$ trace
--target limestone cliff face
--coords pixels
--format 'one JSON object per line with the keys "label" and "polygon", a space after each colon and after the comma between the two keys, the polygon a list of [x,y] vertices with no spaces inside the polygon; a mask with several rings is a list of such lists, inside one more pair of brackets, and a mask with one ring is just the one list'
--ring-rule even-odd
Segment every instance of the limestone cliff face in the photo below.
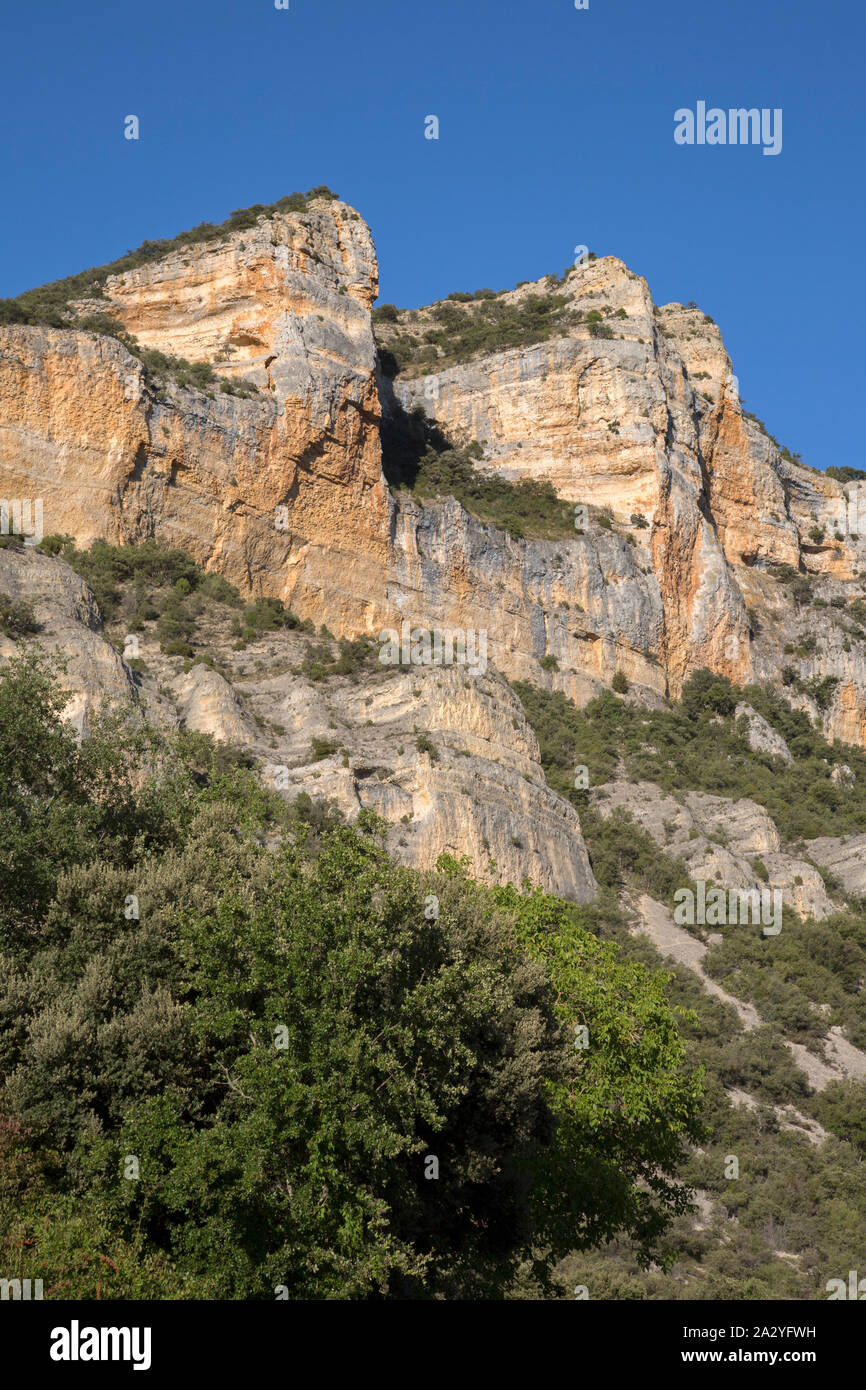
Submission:
{"label": "limestone cliff face", "polygon": [[[318,200],[303,212],[264,216],[250,229],[189,247],[107,281],[104,299],[79,304],[80,313],[108,312],[145,348],[212,364],[221,375],[254,381],[260,392],[247,400],[213,390],[149,385],[142,364],[115,339],[83,331],[14,326],[0,329],[0,496],[43,499],[45,531],[131,542],[153,534],[171,540],[251,593],[271,593],[339,635],[373,634],[404,621],[484,631],[492,666],[586,701],[622,670],[636,697],[651,703],[679,691],[690,671],[705,664],[735,679],[779,682],[787,665],[797,680],[788,690],[837,737],[866,742],[866,650],[843,616],[866,567],[866,484],[847,486],[781,458],[775,445],[743,408],[718,328],[693,307],[653,305],[646,282],[612,257],[587,263],[556,287],[568,306],[557,336],[535,346],[496,352],[424,376],[378,379],[370,313],[379,274],[370,233],[358,215],[339,201]],[[389,492],[381,473],[380,414],[420,405],[457,440],[478,439],[485,452],[477,467],[510,477],[548,479],[562,497],[587,509],[585,525],[560,541],[519,541],[470,517],[453,499],[424,504]],[[804,608],[773,572],[780,564],[811,578],[825,611]],[[518,308],[528,296],[552,293],[543,281],[499,297]],[[837,682],[818,707],[809,686],[829,675]]]}
{"label": "limestone cliff face", "polygon": [[[420,506],[403,498],[395,505],[387,623],[397,628],[401,620],[486,632],[489,662],[512,677],[557,686],[582,703],[601,691],[619,668],[644,689],[647,700],[662,698],[667,680],[663,666],[663,611],[657,578],[623,537],[602,530],[563,541],[516,540],[475,520],[453,499]],[[539,663],[552,656],[557,666],[547,675]]]}
{"label": "limestone cliff face", "polygon": [[[438,371],[398,375],[393,385],[394,409],[422,409],[457,440],[478,439],[485,451],[479,467],[516,479],[549,480],[561,497],[612,517],[614,533],[634,541],[630,566],[646,603],[638,623],[633,590],[609,573],[598,530],[591,525],[587,541],[605,577],[605,603],[585,603],[589,624],[610,637],[606,662],[592,645],[554,653],[565,658],[549,681],[580,698],[581,688],[618,666],[645,691],[677,694],[689,672],[704,664],[740,682],[757,679],[778,683],[782,666],[791,664],[804,685],[822,675],[839,681],[823,712],[805,691],[793,699],[823,719],[829,734],[861,743],[866,735],[866,652],[846,640],[838,609],[862,594],[857,572],[866,565],[866,483],[840,484],[818,472],[785,460],[757,420],[745,414],[718,328],[693,306],[654,306],[646,283],[613,257],[575,268],[557,292],[569,301],[561,336],[533,347],[509,349]],[[808,577],[838,623],[798,607],[771,572],[782,564]],[[530,295],[550,292],[543,281],[500,296],[516,309]],[[819,646],[809,659],[786,660],[798,638],[812,634]],[[569,570],[582,542],[567,547]],[[635,529],[631,517],[645,517],[648,529]],[[568,600],[551,575],[552,595]]]}
{"label": "limestone cliff face", "polygon": [[275,391],[279,401],[312,393],[327,398],[337,378],[331,369],[337,362],[366,379],[370,370],[370,310],[377,294],[377,268],[369,230],[357,214],[340,202],[320,199],[310,204],[304,212],[262,216],[256,226],[219,240],[183,247],[160,260],[107,279],[103,300],[82,303],[81,313],[97,308],[121,320],[128,332],[147,346],[192,361],[218,362],[225,375],[241,375]]}
{"label": "limestone cliff face", "polygon": [[[192,361],[216,362],[219,373],[252,379],[262,390],[251,399],[169,385],[159,394],[147,385],[142,364],[114,339],[78,331],[16,326],[0,331],[0,476],[5,496],[43,499],[45,532],[68,532],[84,543],[101,536],[118,543],[156,534],[169,538],[249,591],[274,593],[317,611],[327,589],[329,616],[345,627],[362,624],[364,573],[382,568],[387,556],[388,498],[381,478],[375,355],[368,309],[377,290],[377,266],[366,224],[341,203],[320,201],[301,214],[262,218],[256,228],[184,250],[107,282],[105,300],[81,304],[81,313],[97,308],[119,320],[141,345]],[[352,570],[358,583],[343,582]]]}
{"label": "limestone cliff face", "polygon": [[547,787],[535,735],[526,721],[520,702],[500,673],[456,666],[425,670],[373,668],[354,680],[339,676],[317,684],[298,673],[307,639],[285,629],[263,636],[241,655],[233,650],[229,633],[231,610],[218,615],[207,636],[226,673],[163,654],[154,631],[140,633],[138,651],[144,668],[134,673],[108,638],[89,588],[64,562],[26,549],[0,551],[0,592],[31,605],[42,630],[22,644],[0,635],[0,661],[33,644],[66,659],[60,681],[71,697],[64,716],[85,735],[103,706],[162,727],[198,730],[251,751],[267,783],[291,799],[301,792],[329,801],[351,820],[363,808],[372,808],[391,823],[387,847],[396,858],[421,869],[432,868],[442,853],[468,858],[474,878],[490,883],[520,883],[527,877],[546,890],[582,903],[595,897],[596,887],[576,810]]}
{"label": "limestone cliff face", "polygon": [[[407,410],[421,405],[457,437],[477,438],[485,449],[484,466],[514,478],[549,480],[561,496],[592,509],[607,508],[621,527],[628,528],[633,514],[649,521],[647,561],[657,580],[656,640],[649,654],[660,663],[665,682],[675,694],[690,670],[707,664],[739,680],[750,678],[751,664],[745,606],[725,556],[723,531],[707,503],[711,466],[705,451],[714,411],[724,413],[732,372],[717,329],[695,310],[656,311],[646,283],[612,257],[573,270],[563,292],[580,319],[567,327],[565,335],[536,347],[509,350],[465,366],[453,366],[436,375],[395,382],[395,396]],[[543,282],[502,296],[518,308],[528,295],[544,292]],[[717,402],[709,402],[697,387],[705,376],[716,385]],[[600,315],[609,337],[593,336],[590,314]],[[623,644],[624,667],[636,675],[627,640]]]}

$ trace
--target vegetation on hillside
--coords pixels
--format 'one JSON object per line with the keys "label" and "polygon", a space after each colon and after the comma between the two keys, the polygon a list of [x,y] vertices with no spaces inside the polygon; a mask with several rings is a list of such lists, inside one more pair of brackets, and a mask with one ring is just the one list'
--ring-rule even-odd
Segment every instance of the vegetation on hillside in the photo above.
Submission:
{"label": "vegetation on hillside", "polygon": [[[700,790],[735,799],[746,796],[766,807],[786,841],[866,828],[866,756],[859,750],[827,744],[801,712],[792,710],[776,693],[751,686],[739,692],[724,678],[702,670],[688,679],[680,706],[651,712],[604,694],[579,711],[566,697],[518,682],[514,685],[538,739],[548,783],[579,809],[595,877],[605,888],[638,888],[672,908],[675,889],[691,886],[686,864],[661,852],[653,839],[624,810],[603,818],[592,803],[592,788],[610,780],[619,768],[629,780],[653,782],[668,792]],[[861,984],[866,975],[866,907],[856,902],[823,922],[803,922],[789,910],[779,939],[727,937],[708,952],[704,967],[732,994],[750,1001],[788,1037],[814,1046],[830,1026],[842,1026],[855,1044],[866,1048],[866,1013]],[[748,746],[744,725],[732,717],[740,698],[748,699],[789,741],[793,762],[754,752]],[[857,771],[857,782],[839,786],[830,779],[832,767],[850,756]],[[574,790],[574,768],[580,763],[589,769],[589,789]],[[814,1002],[826,1005],[826,1016],[815,1012]],[[768,950],[772,950],[772,969],[768,969]]]}
{"label": "vegetation on hillside", "polygon": [[270,630],[292,629],[313,633],[313,623],[299,618],[274,597],[261,597],[245,605],[237,588],[216,572],[205,572],[188,553],[150,538],[138,545],[114,546],[99,538],[86,549],[79,550],[71,537],[51,534],[36,547],[40,552],[64,559],[85,580],[93,592],[103,620],[131,635],[153,630],[164,653],[191,659],[208,654],[200,620],[215,607],[234,611],[230,629],[238,651]]}
{"label": "vegetation on hillside", "polygon": [[848,466],[839,467],[830,466],[825,471],[826,476],[838,481],[844,483],[866,479],[866,470],[859,469],[854,467]]}
{"label": "vegetation on hillside", "polygon": [[430,309],[430,325],[417,330],[406,312],[386,305],[373,311],[374,330],[382,352],[383,369],[388,376],[421,374],[472,360],[475,356],[537,344],[564,333],[569,323],[576,322],[579,315],[568,307],[568,297],[560,294],[528,294],[515,303],[482,291],[480,296],[463,303],[454,296]]}
{"label": "vegetation on hillside", "polygon": [[[618,1234],[628,1237],[645,1263],[687,1198],[673,1177],[687,1143],[697,1138],[698,1081],[688,1070],[661,978],[587,931],[574,908],[537,892],[481,889],[451,860],[425,875],[390,863],[380,845],[381,823],[363,814],[353,830],[264,790],[256,774],[202,734],[165,738],[106,716],[83,743],[59,720],[65,698],[36,654],[0,671],[0,864],[7,887],[0,908],[0,1255],[6,1277],[42,1277],[48,1297],[272,1298],[283,1287],[291,1298],[523,1297],[548,1293],[557,1259]],[[574,1048],[575,1025],[587,1025],[589,1047]]]}
{"label": "vegetation on hillside", "polygon": [[[526,683],[514,683],[527,715],[542,743],[542,761],[552,786],[565,797],[571,795],[575,763],[588,766],[591,787],[611,779],[619,762],[629,781],[651,780],[665,790],[699,790],[730,798],[749,797],[767,809],[785,841],[793,843],[818,837],[866,831],[866,751],[840,742],[829,743],[804,712],[792,708],[782,695],[765,686],[750,685],[739,689],[723,676],[698,670],[685,685],[681,702],[654,711],[623,701],[606,692],[579,710],[560,692],[545,692]],[[771,754],[751,750],[747,740],[747,717],[735,718],[736,705],[741,701],[750,705],[783,736],[794,758],[790,763]],[[832,780],[833,768],[847,764],[857,776],[853,783]]]}
{"label": "vegetation on hillside", "polygon": [[[853,903],[824,922],[802,921],[786,910],[783,931],[774,939],[738,931],[710,948],[703,965],[730,995],[753,1001],[766,1023],[746,1031],[734,1008],[708,994],[693,973],[679,966],[667,970],[665,990],[678,1015],[690,1062],[706,1071],[705,1138],[686,1164],[689,1180],[715,1203],[715,1212],[695,1226],[693,1216],[674,1220],[665,1247],[672,1263],[646,1272],[628,1238],[566,1260],[560,1271],[571,1286],[584,1284],[592,1299],[823,1299],[828,1278],[841,1277],[860,1257],[866,1212],[866,1172],[864,1166],[866,1082],[836,1083],[814,1096],[784,1043],[791,1038],[816,1048],[829,1025],[841,1024],[852,1041],[866,1047],[866,1014],[861,983],[866,975],[866,910]],[[591,788],[611,777],[619,766],[626,776],[659,782],[667,791],[698,788],[733,797],[752,796],[793,833],[836,816],[836,826],[861,827],[866,810],[865,761],[860,751],[827,744],[808,719],[773,692],[753,686],[739,692],[725,679],[700,671],[686,684],[681,705],[651,712],[604,695],[579,711],[565,696],[514,683],[539,743],[549,784],[578,808],[594,874],[603,888],[599,901],[577,911],[588,929],[617,942],[626,958],[659,967],[662,959],[646,937],[632,937],[616,894],[645,892],[670,906],[674,889],[689,886],[689,869],[668,855],[625,811],[604,819],[591,805]],[[795,756],[792,766],[750,751],[733,711],[743,696],[780,730]],[[830,794],[832,765],[858,757],[858,781],[838,803]],[[831,1136],[817,1147],[791,1126],[791,1117],[790,1106],[823,1123]],[[574,768],[580,763],[590,768],[590,790],[574,790]],[[754,1108],[732,1105],[726,1088],[748,1093]],[[731,1178],[730,1157],[737,1158],[737,1177]]]}
{"label": "vegetation on hillside", "polygon": [[471,460],[478,456],[469,449],[449,449],[440,453],[430,447],[419,460],[412,477],[403,479],[402,484],[416,497],[424,499],[453,497],[469,512],[481,521],[506,531],[513,539],[532,538],[554,539],[574,535],[574,509],[559,498],[550,483],[531,480],[512,482],[495,475],[479,473]]}

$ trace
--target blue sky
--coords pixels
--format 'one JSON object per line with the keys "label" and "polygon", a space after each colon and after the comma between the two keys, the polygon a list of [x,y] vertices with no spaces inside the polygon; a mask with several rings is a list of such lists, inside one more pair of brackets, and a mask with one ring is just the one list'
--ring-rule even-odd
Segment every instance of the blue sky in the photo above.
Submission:
{"label": "blue sky", "polygon": [[[412,307],[459,289],[506,288],[570,264],[577,244],[620,257],[648,279],[657,303],[694,300],[719,322],[746,403],[782,442],[816,466],[866,464],[859,421],[864,311],[864,8],[861,0],[593,0],[580,12],[571,0],[294,0],[281,12],[268,0],[153,0],[145,7],[102,0],[8,7],[0,22],[4,69],[0,100],[3,217],[0,221],[0,296],[109,260],[144,240],[224,217],[233,209],[325,183],[359,209],[372,228],[380,259],[382,300]],[[783,108],[783,152],[765,157],[759,147],[679,147],[673,141],[674,111],[702,100],[715,107]],[[127,114],[140,117],[140,141],[122,138]],[[440,120],[440,140],[424,139],[424,119],[434,113]]]}

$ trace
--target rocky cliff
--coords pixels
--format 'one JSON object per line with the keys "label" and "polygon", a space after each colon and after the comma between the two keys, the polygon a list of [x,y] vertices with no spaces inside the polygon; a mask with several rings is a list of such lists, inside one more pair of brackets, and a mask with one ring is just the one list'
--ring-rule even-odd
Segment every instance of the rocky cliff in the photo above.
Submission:
{"label": "rocky cliff", "polygon": [[261,389],[252,399],[167,383],[159,390],[148,381],[143,363],[114,338],[83,331],[13,325],[0,333],[0,477],[4,496],[43,498],[45,532],[69,533],[82,540],[134,541],[155,534],[170,538],[248,590],[295,597],[302,607],[321,610],[325,593],[329,618],[345,629],[365,623],[364,591],[387,563],[389,503],[380,468],[375,357],[369,310],[377,289],[376,261],[366,224],[340,202],[319,200],[302,213],[276,215],[216,242],[181,248],[157,262],[108,279],[102,300],[76,304],[81,317],[97,309],[117,321],[145,348],[195,362],[217,363],[222,375],[248,378]]}
{"label": "rocky cliff", "polygon": [[[817,1149],[828,1139],[811,1102],[835,1082],[866,1078],[866,1038],[861,1019],[866,763],[857,749],[832,749],[767,691],[722,692],[721,706],[671,703],[698,667],[779,689],[832,739],[866,745],[866,479],[843,484],[794,460],[743,407],[718,328],[693,306],[654,306],[646,282],[613,258],[591,261],[559,278],[407,311],[371,312],[378,284],[373,240],[357,213],[333,198],[310,198],[103,277],[100,291],[70,302],[65,324],[10,322],[0,332],[0,514],[40,499],[43,532],[123,545],[154,537],[236,584],[245,598],[279,597],[292,613],[242,603],[223,585],[128,572],[100,611],[95,573],[68,547],[0,544],[0,666],[33,643],[50,653],[71,696],[65,715],[86,736],[104,702],[167,730],[196,731],[243,750],[263,780],[313,818],[371,810],[385,818],[389,854],[423,869],[449,853],[484,883],[530,882],[581,905],[599,936],[639,937],[633,958],[673,967],[672,1000],[697,1015],[710,1069],[735,1105],[759,1112],[754,1163],[764,1189],[766,1147],[778,1129]],[[784,901],[785,933],[765,938],[740,917],[718,932],[673,918],[672,886],[690,882]],[[477,489],[416,486],[424,449],[456,457],[472,460],[472,481],[548,486],[536,523],[522,530],[487,514]],[[385,664],[375,655],[383,628],[442,629],[483,641],[484,662]],[[742,1215],[701,1167],[694,1249],[712,1224],[728,1265]],[[768,1258],[809,1268],[822,1240],[795,1210],[790,1247],[766,1219],[763,1196],[759,1215]],[[758,1238],[743,1224],[743,1259],[754,1269]],[[403,438],[413,456],[396,467],[393,440]],[[582,756],[594,767],[592,783],[575,777]],[[837,1173],[840,1147],[834,1135],[826,1162]],[[805,822],[785,812],[809,797]]]}
{"label": "rocky cliff", "polygon": [[[654,306],[646,282],[612,257],[586,262],[554,286],[545,281],[494,297],[509,313],[546,297],[558,306],[546,341],[497,351],[481,350],[447,366],[378,379],[370,308],[377,291],[377,262],[367,226],[346,204],[322,199],[299,211],[260,217],[256,225],[107,279],[101,299],[76,303],[75,313],[107,312],[145,349],[214,365],[222,375],[256,383],[251,398],[148,380],[143,364],[115,338],[80,330],[15,325],[0,329],[0,484],[3,496],[43,498],[45,531],[118,541],[167,536],[249,592],[274,594],[341,634],[371,633],[404,620],[487,632],[491,663],[506,674],[551,683],[582,702],[622,671],[638,695],[650,701],[678,692],[689,671],[705,664],[734,678],[779,681],[785,664],[796,671],[792,695],[840,737],[861,742],[866,734],[866,669],[859,633],[845,624],[844,606],[859,596],[861,483],[848,487],[785,459],[759,422],[744,413],[718,328],[693,307]],[[479,471],[549,481],[562,498],[587,510],[570,539],[513,540],[447,500],[420,505],[405,493],[391,495],[381,472],[380,414],[420,407],[455,439],[479,441]],[[382,342],[393,346],[420,339],[439,305],[383,325]],[[784,565],[811,581],[825,618],[795,602],[772,570]],[[808,686],[830,675],[837,683],[818,705]],[[799,648],[817,644],[787,663],[785,648]],[[476,305],[449,305],[468,320]]]}
{"label": "rocky cliff", "polygon": [[[478,331],[479,302],[470,298],[417,311],[396,311],[377,323],[380,358],[370,316],[379,274],[370,233],[358,214],[337,200],[321,198],[106,278],[98,297],[74,301],[65,328],[19,323],[0,328],[0,497],[42,500],[44,532],[121,543],[154,536],[181,547],[250,594],[273,595],[338,636],[373,635],[385,627],[439,627],[485,635],[489,674],[481,681],[456,668],[424,673],[425,727],[482,739],[446,767],[404,762],[371,747],[362,756],[392,778],[357,778],[343,767],[311,773],[346,810],[367,803],[412,818],[411,853],[420,863],[460,843],[480,873],[494,860],[500,876],[530,876],[570,896],[583,897],[593,886],[576,818],[564,803],[552,808],[529,733],[502,676],[560,690],[581,704],[623,676],[633,699],[657,706],[698,667],[778,685],[839,739],[866,742],[866,656],[859,519],[866,483],[841,484],[786,457],[759,422],[744,412],[718,328],[693,306],[654,306],[646,282],[612,257],[588,262],[565,275],[496,296],[493,323],[543,322],[542,340],[515,344]],[[455,443],[475,442],[479,475],[548,483],[575,510],[574,525],[550,537],[516,538],[447,495],[425,498],[385,482],[380,425],[420,411]],[[256,743],[247,713],[214,677],[192,674],[174,692],[173,717],[183,723],[209,707],[218,736]],[[121,660],[100,649],[94,664],[83,636],[70,675],[83,728],[98,685],[118,693],[127,679]],[[384,706],[373,693],[369,718],[406,744],[391,685]],[[169,366],[178,359],[212,366],[228,384],[195,386]],[[286,696],[306,740],[314,691]],[[69,579],[53,622],[88,603]],[[59,586],[30,556],[28,584]],[[93,330],[95,312],[115,321],[120,337]],[[419,686],[403,673],[403,696]]]}
{"label": "rocky cliff", "polygon": [[[790,688],[791,696],[843,740],[863,741],[866,673],[860,628],[845,622],[844,609],[862,596],[861,568],[866,566],[866,483],[842,484],[794,460],[740,404],[738,386],[717,326],[694,306],[654,306],[646,282],[612,256],[578,265],[562,282],[526,285],[496,299],[515,313],[544,295],[561,301],[555,332],[541,344],[508,348],[454,363],[440,346],[443,368],[411,350],[441,320],[443,305],[401,313],[381,325],[382,342],[410,359],[393,381],[393,408],[426,411],[455,439],[478,440],[485,450],[478,467],[514,478],[550,481],[558,494],[590,513],[589,534],[565,547],[564,573],[549,572],[545,634],[561,670],[551,681],[579,699],[586,680],[608,680],[615,666],[647,690],[677,693],[690,670],[705,665],[737,680],[779,681],[783,666],[791,666],[801,686],[829,675],[837,680],[831,696],[817,704],[807,689]],[[779,582],[787,568],[809,584],[822,616]],[[594,637],[582,635],[562,612],[563,604],[578,599]],[[479,304],[446,304],[447,322],[462,314],[471,323]],[[586,577],[597,566],[601,582],[595,592]],[[606,544],[593,522],[607,516]]]}

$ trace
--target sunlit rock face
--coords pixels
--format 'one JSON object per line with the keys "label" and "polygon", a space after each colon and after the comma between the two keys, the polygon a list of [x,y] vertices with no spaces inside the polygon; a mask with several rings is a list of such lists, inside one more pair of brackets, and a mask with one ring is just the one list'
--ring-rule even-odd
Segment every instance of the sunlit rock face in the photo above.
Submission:
{"label": "sunlit rock face", "polygon": [[[866,483],[841,484],[782,455],[764,428],[740,404],[738,384],[717,326],[694,306],[654,306],[646,282],[613,257],[579,265],[559,286],[540,281],[500,297],[517,308],[529,295],[564,295],[574,316],[561,335],[535,346],[508,349],[433,372],[399,374],[393,384],[393,399],[406,411],[422,409],[457,441],[479,440],[485,452],[478,466],[510,478],[546,481],[573,504],[607,511],[617,533],[635,542],[631,558],[647,605],[636,644],[634,595],[606,572],[604,616],[610,619],[610,657],[600,663],[586,646],[550,681],[579,698],[604,669],[622,668],[646,698],[659,689],[676,696],[691,671],[705,665],[743,683],[756,678],[776,683],[785,664],[806,684],[821,673],[839,681],[823,708],[805,691],[787,687],[795,702],[822,718],[829,735],[862,743],[866,729],[866,673],[862,645],[845,649],[838,606],[831,622],[794,600],[772,570],[786,565],[811,581],[816,595],[848,602],[860,596],[859,570],[866,572]],[[790,662],[784,648],[812,631],[819,650]],[[605,336],[595,336],[588,318],[599,312]],[[601,627],[599,606],[591,599],[587,610]],[[589,543],[596,550],[600,533],[591,525]]]}
{"label": "sunlit rock face", "polygon": [[302,213],[261,219],[256,228],[179,251],[107,282],[104,299],[80,304],[82,314],[96,309],[120,321],[142,346],[193,362],[210,362],[221,376],[249,379],[261,389],[251,399],[168,384],[159,392],[149,387],[142,364],[114,339],[78,331],[16,326],[0,330],[0,477],[7,495],[43,498],[45,532],[67,532],[84,544],[101,535],[117,543],[159,534],[248,590],[298,597],[302,606],[321,606],[323,588],[330,588],[331,616],[346,627],[362,623],[366,606],[360,595],[387,560],[389,506],[381,474],[374,344],[368,310],[378,288],[375,254],[367,226],[340,202],[319,201]]}
{"label": "sunlit rock face", "polygon": [[[79,330],[18,326],[0,328],[0,498],[41,498],[44,530],[123,543],[154,535],[188,549],[205,568],[222,572],[247,594],[272,594],[338,635],[372,634],[403,622],[484,631],[492,667],[586,701],[622,672],[634,697],[650,704],[678,694],[691,671],[707,665],[742,684],[754,679],[784,686],[835,738],[866,740],[866,663],[862,641],[846,627],[844,605],[861,595],[859,572],[866,569],[866,485],[842,485],[783,457],[760,424],[744,412],[719,329],[693,306],[654,306],[646,282],[613,257],[584,263],[558,285],[528,284],[499,298],[518,308],[529,295],[561,294],[566,309],[553,336],[536,345],[490,352],[433,373],[382,380],[369,312],[378,290],[377,259],[367,224],[341,201],[319,199],[302,212],[263,216],[254,227],[182,249],[106,282],[103,299],[80,302],[80,313],[109,313],[145,349],[212,365],[217,375],[259,387],[250,398],[150,381],[141,362],[113,338]],[[382,473],[381,414],[420,406],[457,442],[480,441],[479,471],[547,481],[580,513],[574,534],[554,540],[516,540],[445,498],[423,503],[389,489]],[[782,564],[806,579],[825,608],[803,604],[773,568]],[[816,700],[815,684],[829,676],[836,682]]]}

